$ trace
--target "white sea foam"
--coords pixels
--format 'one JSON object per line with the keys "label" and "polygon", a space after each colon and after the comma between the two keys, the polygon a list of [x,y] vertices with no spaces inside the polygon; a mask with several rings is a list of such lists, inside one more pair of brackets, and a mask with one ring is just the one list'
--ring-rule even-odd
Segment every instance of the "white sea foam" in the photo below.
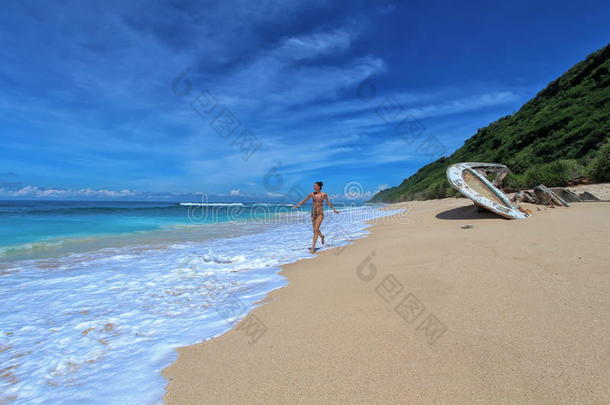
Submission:
{"label": "white sea foam", "polygon": [[213,207],[234,206],[244,206],[244,204],[242,203],[199,203],[185,202],[181,202],[183,203],[179,203],[179,205],[184,206],[202,206]]}
{"label": "white sea foam", "polygon": [[[285,285],[286,281],[278,272],[281,265],[307,257],[311,234],[311,223],[300,223],[260,226],[262,232],[227,238],[171,244],[162,249],[147,249],[142,246],[105,249],[47,260],[34,260],[12,263],[0,276],[0,358],[5,378],[0,379],[0,402],[13,398],[16,404],[54,404],[80,402],[96,404],[119,403],[160,403],[166,382],[159,372],[174,360],[176,347],[192,344],[223,334],[247,314],[270,291]],[[365,220],[396,213],[363,206],[357,220],[347,215],[328,215],[323,227],[329,247],[340,246],[365,235]],[[228,314],[219,308],[228,299],[237,300],[244,308]]]}
{"label": "white sea foam", "polygon": [[13,253],[23,252],[40,251],[48,250],[60,246],[65,242],[59,240],[57,241],[48,241],[34,242],[11,246],[0,247],[0,257]]}

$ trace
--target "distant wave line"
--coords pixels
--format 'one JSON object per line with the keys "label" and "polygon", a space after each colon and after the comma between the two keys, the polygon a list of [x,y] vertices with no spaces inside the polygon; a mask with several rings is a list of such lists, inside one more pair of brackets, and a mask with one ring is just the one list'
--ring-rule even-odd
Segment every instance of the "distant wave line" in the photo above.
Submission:
{"label": "distant wave line", "polygon": [[244,206],[244,204],[242,203],[202,203],[184,202],[180,202],[182,203],[178,203],[178,205],[183,206]]}

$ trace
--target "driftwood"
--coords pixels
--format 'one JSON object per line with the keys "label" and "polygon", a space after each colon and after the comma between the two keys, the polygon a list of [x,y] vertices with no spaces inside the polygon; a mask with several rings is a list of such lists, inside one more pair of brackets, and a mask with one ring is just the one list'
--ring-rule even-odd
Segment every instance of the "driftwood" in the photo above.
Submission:
{"label": "driftwood", "polygon": [[547,205],[555,205],[569,207],[569,203],[564,200],[555,193],[542,184],[540,184],[534,188],[534,192],[538,199],[540,204]]}
{"label": "driftwood", "polygon": [[[513,197],[513,202],[522,202],[534,204],[553,206],[564,206],[568,207],[569,203],[559,195],[560,193],[551,190],[541,184],[530,190],[523,190],[516,193]],[[567,199],[571,201],[581,201],[572,193],[566,190],[568,198]],[[572,199],[576,197],[576,200]]]}
{"label": "driftwood", "polygon": [[581,201],[600,201],[599,199],[592,194],[588,192],[585,191],[585,192],[579,194],[578,197]]}
{"label": "driftwood", "polygon": [[558,187],[550,189],[541,184],[532,190],[523,190],[516,192],[512,198],[512,202],[521,202],[551,206],[564,206],[568,207],[570,203],[581,202],[610,201],[610,200],[601,200],[589,192],[584,192],[577,195],[573,192],[567,189]]}
{"label": "driftwood", "polygon": [[516,202],[524,202],[528,203],[537,204],[538,202],[537,198],[532,192],[527,190],[522,190],[524,191],[518,191],[513,197],[513,201]]}
{"label": "driftwood", "polygon": [[551,190],[564,200],[570,203],[573,202],[582,202],[582,198],[581,200],[576,194],[571,191],[567,189],[561,188],[552,188]]}

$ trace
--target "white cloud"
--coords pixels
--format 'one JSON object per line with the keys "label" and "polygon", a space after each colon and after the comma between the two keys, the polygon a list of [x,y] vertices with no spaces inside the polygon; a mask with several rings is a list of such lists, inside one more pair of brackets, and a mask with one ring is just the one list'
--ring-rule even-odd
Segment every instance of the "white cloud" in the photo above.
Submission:
{"label": "white cloud", "polygon": [[498,91],[459,98],[447,102],[443,102],[436,104],[427,105],[417,108],[409,109],[408,112],[417,118],[424,118],[442,116],[476,110],[487,107],[520,101],[520,97],[511,91]]}
{"label": "white cloud", "polygon": [[240,190],[238,189],[233,189],[235,190],[230,190],[229,195],[232,196],[236,196],[240,195]]}
{"label": "white cloud", "polygon": [[[354,118],[344,119],[341,124],[353,128],[370,129],[374,127],[387,127],[390,132],[394,126],[408,117],[414,120],[444,117],[479,110],[484,108],[520,102],[521,97],[511,91],[492,91],[464,96],[455,96],[450,89],[435,94],[421,95],[421,97],[411,94],[395,94],[388,97],[377,97],[369,109],[363,111],[361,105],[354,104],[354,112],[361,113]],[[321,116],[334,114],[333,106],[329,106],[325,115],[323,110],[318,112]],[[340,108],[344,114],[348,114],[349,104],[343,104]],[[407,102],[410,106],[406,107]]]}
{"label": "white cloud", "polygon": [[285,40],[279,47],[274,50],[272,54],[277,57],[297,60],[301,60],[344,51],[350,48],[352,40],[352,34],[344,29],[338,29],[331,32],[323,32],[297,37],[291,37]]}
{"label": "white cloud", "polygon": [[43,188],[29,185],[15,190],[11,190],[3,188],[0,188],[0,196],[13,197],[28,197],[45,198],[68,197],[76,197],[95,198],[106,197],[111,198],[137,196],[139,193],[129,190],[109,190],[101,189],[97,190],[88,188],[82,189],[75,189]]}
{"label": "white cloud", "polygon": [[357,28],[347,25],[330,31],[310,33],[305,35],[291,37],[284,39],[272,49],[262,52],[253,58],[251,62],[235,73],[221,78],[216,91],[223,96],[223,103],[231,102],[238,106],[264,106],[267,113],[282,110],[316,100],[336,98],[340,91],[356,87],[364,80],[373,75],[382,73],[387,69],[384,60],[374,55],[360,55],[340,64],[309,65],[294,63],[308,59],[313,59],[331,54],[334,55],[351,50],[353,40],[358,34]]}

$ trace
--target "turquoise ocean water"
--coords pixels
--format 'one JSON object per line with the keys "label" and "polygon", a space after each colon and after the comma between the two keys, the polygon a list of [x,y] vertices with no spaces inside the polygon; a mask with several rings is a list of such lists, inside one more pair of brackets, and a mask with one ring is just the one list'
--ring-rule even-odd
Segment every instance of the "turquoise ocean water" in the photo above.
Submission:
{"label": "turquoise ocean water", "polygon": [[[88,201],[84,202],[70,201],[0,201],[0,260],[10,260],[41,257],[92,248],[165,237],[170,240],[178,240],[182,238],[202,238],[217,235],[218,229],[199,225],[217,224],[260,220],[281,213],[290,212],[290,207],[285,204],[209,203],[189,205],[180,205],[174,202],[108,202]],[[164,230],[169,232],[146,232]]]}

